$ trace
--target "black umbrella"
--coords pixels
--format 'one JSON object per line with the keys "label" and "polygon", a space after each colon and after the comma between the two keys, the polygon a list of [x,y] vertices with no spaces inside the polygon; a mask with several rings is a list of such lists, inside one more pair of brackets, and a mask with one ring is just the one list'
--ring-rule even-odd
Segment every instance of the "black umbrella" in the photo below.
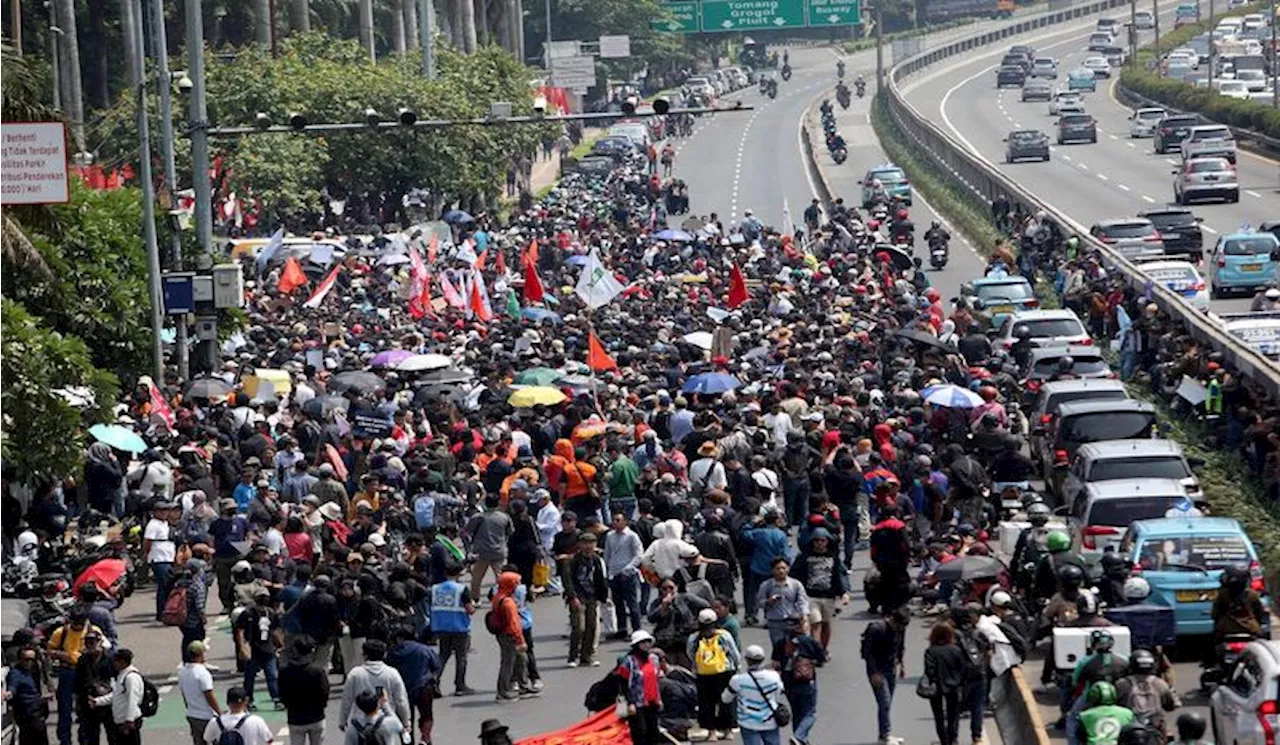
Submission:
{"label": "black umbrella", "polygon": [[340,393],[349,390],[354,390],[360,393],[372,393],[386,388],[386,381],[374,373],[363,371],[347,371],[335,375],[330,381],[328,386],[331,391]]}
{"label": "black umbrella", "polygon": [[351,402],[343,396],[322,395],[314,397],[303,403],[301,408],[304,413],[311,417],[319,419],[325,418],[334,411],[348,411]]}
{"label": "black umbrella", "polygon": [[464,404],[470,392],[467,386],[450,383],[432,383],[415,389],[413,403],[414,408],[422,408],[437,400],[447,400],[459,405]]}
{"label": "black umbrella", "polygon": [[1000,560],[989,556],[963,556],[938,566],[933,575],[940,581],[951,582],[981,578],[994,578],[999,576],[1006,568]]}
{"label": "black umbrella", "polygon": [[218,378],[199,378],[190,382],[186,390],[186,395],[191,398],[208,400],[226,396],[232,392],[232,386]]}
{"label": "black umbrella", "polygon": [[893,246],[885,244],[879,244],[874,249],[874,254],[878,255],[882,254],[887,255],[890,262],[894,267],[900,271],[908,270],[914,266],[913,258],[908,253]]}
{"label": "black umbrella", "polygon": [[443,384],[447,383],[452,384],[469,382],[475,378],[474,373],[468,371],[455,368],[444,368],[425,372],[417,376],[417,379],[426,383],[439,384]]}
{"label": "black umbrella", "polygon": [[896,331],[897,336],[938,350],[948,354],[957,354],[958,351],[955,345],[940,341],[937,337],[922,331],[911,329]]}

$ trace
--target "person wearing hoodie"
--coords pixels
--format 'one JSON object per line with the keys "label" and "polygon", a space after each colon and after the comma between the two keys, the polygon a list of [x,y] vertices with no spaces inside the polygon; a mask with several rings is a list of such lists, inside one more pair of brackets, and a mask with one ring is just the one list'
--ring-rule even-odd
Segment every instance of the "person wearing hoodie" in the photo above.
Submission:
{"label": "person wearing hoodie", "polygon": [[669,519],[655,526],[654,539],[642,556],[641,565],[648,568],[662,581],[672,577],[686,564],[681,554],[685,546],[690,545],[683,539],[684,523],[677,519]]}
{"label": "person wearing hoodie", "polygon": [[386,664],[387,644],[379,639],[367,639],[363,645],[364,663],[351,669],[344,683],[339,715],[340,728],[345,730],[352,717],[352,711],[358,697],[363,693],[384,694],[381,704],[381,709],[401,722],[410,722],[411,712],[407,689],[399,671]]}
{"label": "person wearing hoodie", "polygon": [[800,552],[791,567],[790,576],[802,584],[810,600],[810,634],[818,640],[824,650],[829,648],[834,620],[840,608],[847,604],[850,587],[848,568],[840,560],[838,543],[826,528],[815,528],[809,535],[809,543]]}
{"label": "person wearing hoodie", "polygon": [[486,618],[486,625],[495,631],[501,654],[497,683],[496,702],[505,703],[524,698],[536,697],[540,693],[531,687],[521,687],[519,681],[527,681],[527,646],[524,636],[518,605],[514,597],[517,588],[520,584],[520,575],[515,572],[502,572],[498,578],[498,588],[492,599],[492,620]]}
{"label": "person wearing hoodie", "polygon": [[749,576],[745,578],[743,592],[746,621],[747,625],[754,625],[757,620],[757,593],[760,585],[771,577],[773,563],[780,558],[786,559],[789,555],[789,543],[787,533],[783,527],[786,518],[779,511],[769,511],[741,533],[744,544],[751,547],[751,559],[749,567]]}
{"label": "person wearing hoodie", "polygon": [[898,507],[891,503],[880,508],[880,522],[873,527],[870,537],[870,556],[879,574],[879,582],[884,600],[882,607],[889,611],[905,605],[909,598],[909,563],[911,555],[910,543],[905,523],[899,517]]}

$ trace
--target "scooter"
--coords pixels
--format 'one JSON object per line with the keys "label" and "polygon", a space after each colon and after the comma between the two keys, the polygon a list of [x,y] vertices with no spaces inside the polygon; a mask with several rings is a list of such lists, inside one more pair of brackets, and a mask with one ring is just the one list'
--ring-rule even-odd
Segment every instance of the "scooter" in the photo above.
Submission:
{"label": "scooter", "polygon": [[947,265],[949,258],[949,249],[948,245],[945,241],[935,240],[930,243],[930,261],[931,265],[935,270],[939,270],[943,268]]}
{"label": "scooter", "polygon": [[841,60],[837,62],[837,73],[838,79],[843,79],[845,72],[846,67],[844,62],[845,61]]}
{"label": "scooter", "polygon": [[851,104],[850,90],[841,83],[836,90],[836,97],[838,102],[842,108],[847,110]]}
{"label": "scooter", "polygon": [[792,74],[792,69],[788,64],[784,64],[780,70],[780,74],[783,80],[787,81],[791,78]]}
{"label": "scooter", "polygon": [[832,160],[838,165],[843,164],[847,158],[847,152],[845,148],[837,148],[831,151]]}
{"label": "scooter", "polygon": [[1206,693],[1210,692],[1215,686],[1223,684],[1234,669],[1237,661],[1248,644],[1256,638],[1251,634],[1231,634],[1224,637],[1223,641],[1216,645],[1216,653],[1212,661],[1204,664],[1204,669],[1200,676],[1200,688]]}
{"label": "scooter", "polygon": [[777,95],[777,86],[776,81],[770,81],[770,85],[768,85],[767,90],[767,94],[770,99],[776,99]]}
{"label": "scooter", "polygon": [[856,84],[856,94],[859,99],[865,97],[866,87],[865,83],[861,83]]}

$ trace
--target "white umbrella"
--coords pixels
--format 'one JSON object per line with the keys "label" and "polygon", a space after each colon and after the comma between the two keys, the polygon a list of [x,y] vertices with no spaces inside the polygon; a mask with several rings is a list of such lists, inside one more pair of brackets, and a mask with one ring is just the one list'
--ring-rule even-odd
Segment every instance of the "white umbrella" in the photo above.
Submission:
{"label": "white umbrella", "polygon": [[701,331],[689,333],[683,336],[683,340],[692,345],[700,348],[704,350],[711,350],[713,342],[713,336],[712,332]]}
{"label": "white umbrella", "polygon": [[449,368],[453,365],[452,359],[446,355],[438,354],[416,354],[402,360],[393,366],[396,370],[409,372],[426,371]]}
{"label": "white umbrella", "polygon": [[951,384],[946,384],[927,388],[923,392],[925,402],[935,406],[950,408],[973,408],[983,403],[983,399],[976,393],[966,388]]}

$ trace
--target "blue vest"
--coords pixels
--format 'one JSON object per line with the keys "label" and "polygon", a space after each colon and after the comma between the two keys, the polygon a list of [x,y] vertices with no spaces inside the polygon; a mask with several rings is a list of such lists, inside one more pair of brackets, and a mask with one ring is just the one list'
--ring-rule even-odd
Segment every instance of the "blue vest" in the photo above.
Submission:
{"label": "blue vest", "polygon": [[420,530],[424,530],[435,525],[435,521],[434,517],[436,504],[435,499],[427,495],[421,495],[414,502],[414,510],[416,527]]}
{"label": "blue vest", "polygon": [[447,581],[431,587],[431,609],[430,624],[433,633],[468,633],[471,629],[471,619],[462,601],[465,586],[455,581]]}

